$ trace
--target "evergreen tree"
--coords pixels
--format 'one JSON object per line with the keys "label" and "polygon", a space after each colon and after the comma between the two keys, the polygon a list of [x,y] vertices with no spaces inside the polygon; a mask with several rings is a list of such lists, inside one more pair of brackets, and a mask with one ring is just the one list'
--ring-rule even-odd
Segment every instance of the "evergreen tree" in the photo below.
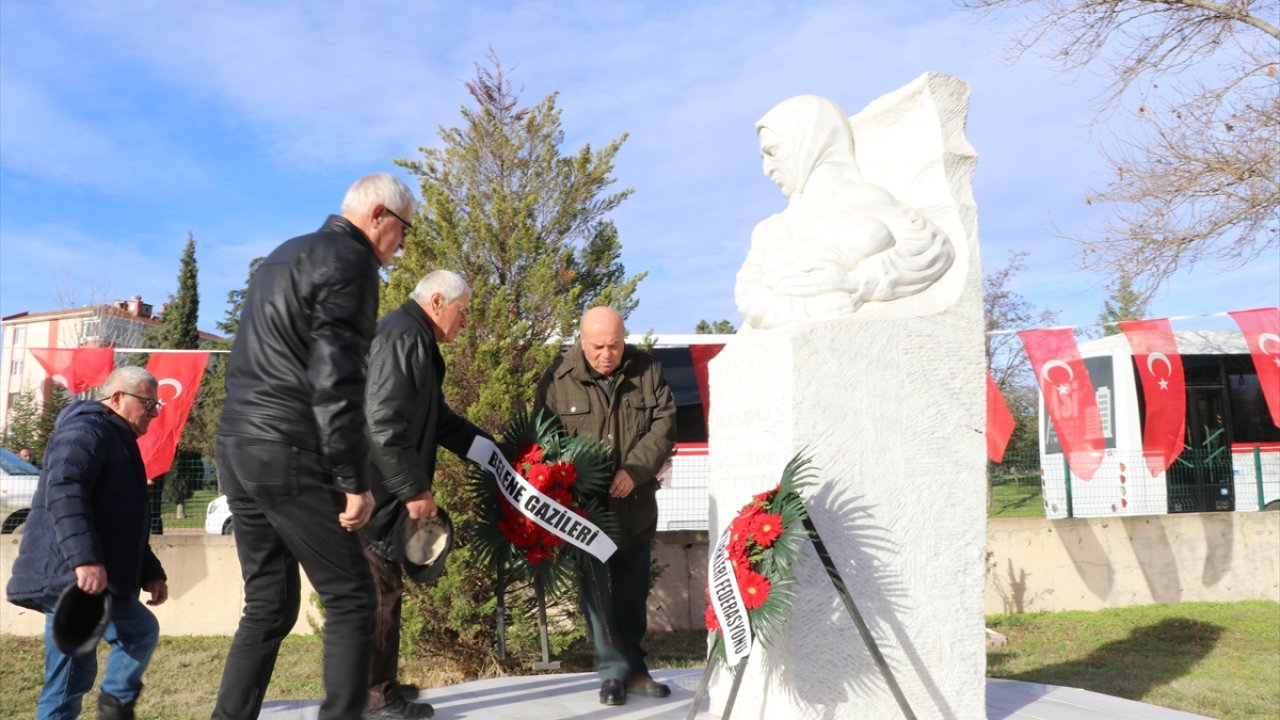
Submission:
{"label": "evergreen tree", "polygon": [[26,391],[18,394],[9,411],[7,424],[1,442],[4,447],[14,452],[23,447],[29,448],[37,459],[43,458],[43,451],[47,441],[47,434],[41,434],[41,411],[36,399],[34,391]]}
{"label": "evergreen tree", "polygon": [[[393,264],[381,298],[383,314],[401,305],[424,273],[438,268],[458,271],[473,290],[468,325],[456,341],[442,348],[448,367],[445,391],[451,407],[483,428],[496,432],[516,409],[530,406],[537,380],[560,347],[560,340],[573,337],[582,311],[595,304],[610,304],[625,315],[635,307],[634,291],[643,274],[626,278],[617,230],[606,217],[631,191],[608,192],[614,159],[626,135],[595,151],[589,145],[570,155],[561,152],[564,135],[554,93],[525,108],[495,56],[490,56],[492,68],[479,66],[466,87],[475,105],[462,107],[463,126],[440,129],[441,148],[422,148],[422,158],[397,162],[419,178],[423,202],[401,257]],[[465,529],[474,514],[460,463],[445,452],[435,482],[437,500],[449,510],[460,533],[448,563],[452,570],[406,605],[422,615],[405,621],[434,650],[451,653],[476,668],[491,659],[496,639],[494,618],[495,579],[475,571]],[[530,628],[526,595],[508,595],[513,615],[508,626],[508,648],[517,651],[522,641],[518,628]]]}
{"label": "evergreen tree", "polygon": [[238,330],[238,323],[247,295],[248,287],[256,270],[265,259],[262,255],[251,260],[245,287],[228,292],[227,299],[228,306],[224,319],[217,324],[218,329],[229,338],[233,338]]}
{"label": "evergreen tree", "polygon": [[[178,519],[185,517],[185,503],[198,487],[203,477],[202,455],[212,454],[212,436],[220,406],[215,410],[202,400],[211,390],[207,372],[179,441],[172,468],[162,481],[165,500],[175,503]],[[176,293],[171,296],[159,318],[160,325],[144,334],[144,344],[159,349],[192,350],[201,347],[198,326],[199,297],[198,290],[198,266],[196,261],[194,236],[189,233],[180,262]]]}
{"label": "evergreen tree", "polygon": [[1098,318],[1103,330],[1104,335],[1112,335],[1122,332],[1116,322],[1130,320],[1139,320],[1145,318],[1148,311],[1148,302],[1138,293],[1134,291],[1131,280],[1122,280],[1112,293],[1111,297],[1105,300],[1103,308]]}
{"label": "evergreen tree", "polygon": [[144,341],[151,347],[170,349],[197,349],[199,345],[198,315],[199,309],[198,280],[198,267],[196,262],[194,237],[190,233],[182,255],[178,279],[178,289],[175,295],[171,295],[159,319],[160,325],[146,335]]}
{"label": "evergreen tree", "polygon": [[50,387],[48,398],[41,407],[39,420],[37,426],[37,438],[32,448],[33,453],[39,458],[44,459],[44,452],[49,437],[52,433],[58,416],[75,399],[59,384],[51,380],[47,381]]}
{"label": "evergreen tree", "polygon": [[695,334],[733,334],[737,331],[734,326],[729,320],[725,319],[710,323],[704,319],[699,321],[695,329]]}

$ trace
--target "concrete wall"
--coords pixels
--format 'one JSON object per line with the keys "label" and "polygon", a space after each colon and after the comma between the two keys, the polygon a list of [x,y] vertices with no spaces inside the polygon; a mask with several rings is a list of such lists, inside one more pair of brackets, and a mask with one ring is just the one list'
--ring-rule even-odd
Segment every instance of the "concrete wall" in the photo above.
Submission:
{"label": "concrete wall", "polygon": [[[233,538],[229,536],[189,535],[165,535],[151,537],[151,545],[168,575],[170,598],[165,604],[154,608],[163,633],[169,635],[232,635],[236,629],[243,605],[243,586]],[[0,601],[0,633],[28,635],[43,634],[44,615]],[[17,554],[20,535],[2,535],[0,539],[0,584],[7,584],[13,561]],[[313,589],[304,573],[302,577],[303,614],[294,629],[295,633],[311,633],[310,617],[319,622],[319,613],[309,602]]]}
{"label": "concrete wall", "polygon": [[[1280,513],[1239,512],[1066,520],[1035,518],[992,519],[988,523],[988,556],[984,612],[989,613],[1098,609],[1142,604],[1259,599],[1280,600]],[[244,602],[233,538],[218,536],[153,536],[152,544],[170,576],[171,601],[155,609],[164,633],[171,635],[232,635]],[[706,533],[663,533],[653,555],[663,570],[651,599],[650,626],[655,631],[703,626],[707,552]],[[43,616],[0,601],[0,634],[37,635],[43,631]],[[6,583],[18,546],[19,535],[0,535],[0,586]],[[318,621],[318,614],[307,600],[313,590],[303,575],[304,614]],[[293,631],[310,634],[310,625],[304,617]]]}

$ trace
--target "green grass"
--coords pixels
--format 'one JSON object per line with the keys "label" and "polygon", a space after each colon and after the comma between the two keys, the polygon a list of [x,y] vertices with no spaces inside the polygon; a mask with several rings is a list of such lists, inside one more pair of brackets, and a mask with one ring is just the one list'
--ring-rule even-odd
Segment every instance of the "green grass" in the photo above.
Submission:
{"label": "green grass", "polygon": [[1044,517],[1044,507],[1041,489],[1038,478],[1034,483],[1026,482],[1005,482],[994,484],[992,488],[992,504],[987,517]]}
{"label": "green grass", "polygon": [[1152,605],[1092,612],[1068,612],[997,616],[988,618],[988,627],[1009,637],[1009,646],[988,651],[988,676],[1079,688],[1227,720],[1274,720],[1280,707],[1280,603],[1264,601],[1245,601],[1236,603],[1183,603],[1175,605]]}
{"label": "green grass", "polygon": [[[1231,603],[1189,603],[1145,606],[1089,612],[1044,613],[988,617],[987,624],[1009,638],[1008,647],[987,650],[988,676],[1080,688],[1227,720],[1274,720],[1280,704],[1280,603],[1263,601]],[[140,720],[179,720],[208,717],[215,698],[229,638],[164,637],[146,677],[147,688],[137,708]],[[0,636],[0,717],[31,717],[42,679],[43,646],[40,638]],[[287,638],[268,692],[268,699],[319,698],[322,694],[320,683],[321,641],[315,636]],[[651,634],[648,643],[654,668],[700,666],[705,652],[705,633],[695,631]],[[438,654],[402,658],[402,678],[429,688],[469,680],[451,673]],[[560,657],[563,672],[584,672],[591,668],[591,647],[579,642]]]}

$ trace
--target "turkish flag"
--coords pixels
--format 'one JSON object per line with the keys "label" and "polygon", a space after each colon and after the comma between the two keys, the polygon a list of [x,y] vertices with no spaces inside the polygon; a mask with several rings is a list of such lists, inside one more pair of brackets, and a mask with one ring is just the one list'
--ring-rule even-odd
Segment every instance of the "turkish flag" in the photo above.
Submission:
{"label": "turkish flag", "polygon": [[689,347],[695,378],[704,410],[704,422],[709,423],[710,396],[709,391],[708,363],[723,350],[724,344],[689,345]]}
{"label": "turkish flag", "polygon": [[1183,367],[1171,327],[1167,319],[1120,321],[1119,326],[1126,337],[1137,365],[1145,400],[1143,447],[1150,474],[1154,477],[1165,471],[1183,450],[1186,425],[1186,393]]}
{"label": "turkish flag", "polygon": [[158,395],[164,405],[151,423],[147,433],[137,440],[145,465],[147,479],[159,477],[171,468],[179,438],[186,423],[208,364],[209,352],[166,352],[162,351],[151,354],[147,368],[156,378],[159,384]]}
{"label": "turkish flag", "polygon": [[28,348],[32,354],[52,380],[64,386],[73,394],[79,394],[103,383],[114,368],[114,350],[110,348]]}
{"label": "turkish flag", "polygon": [[1070,466],[1082,480],[1091,480],[1102,462],[1104,443],[1101,432],[1101,420],[1092,383],[1078,350],[1071,328],[1018,331],[1039,382],[1046,409],[1052,421]]}
{"label": "turkish flag", "polygon": [[1252,357],[1262,391],[1270,412],[1273,424],[1280,428],[1280,308],[1270,307],[1228,313],[1242,330]]}
{"label": "turkish flag", "polygon": [[987,388],[987,424],[986,435],[988,456],[994,463],[1001,463],[1016,423],[999,388],[988,369],[986,374]]}

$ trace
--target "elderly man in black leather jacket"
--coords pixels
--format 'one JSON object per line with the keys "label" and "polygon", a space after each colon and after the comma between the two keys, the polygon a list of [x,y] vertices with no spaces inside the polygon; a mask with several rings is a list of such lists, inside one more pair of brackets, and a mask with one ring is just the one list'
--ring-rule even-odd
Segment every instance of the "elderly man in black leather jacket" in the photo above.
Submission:
{"label": "elderly man in black leather jacket", "polygon": [[375,591],[356,531],[367,522],[373,506],[365,465],[369,450],[364,409],[366,358],[375,331],[380,269],[401,248],[416,203],[408,187],[388,173],[363,177],[348,189],[339,215],[331,215],[317,232],[291,239],[274,250],[253,273],[226,372],[226,398],[218,430],[215,453],[222,487],[233,513],[236,544],[245,585],[245,609],[227,657],[213,718],[223,720],[257,718],[281,643],[300,613],[300,563],[319,595],[325,611],[324,654],[325,698],[318,713],[321,720],[356,718],[364,707]]}
{"label": "elderly man in black leather jacket", "polygon": [[438,512],[432,485],[438,444],[463,458],[476,436],[491,437],[449,408],[442,391],[446,367],[438,346],[452,342],[466,325],[471,293],[463,277],[448,270],[435,270],[421,279],[406,302],[381,320],[370,352],[366,407],[371,444],[371,483],[376,505],[370,523],[360,531],[378,594],[373,636],[373,652],[365,716],[369,720],[399,720],[403,718],[431,718],[433,710],[429,704],[406,702],[397,682],[403,576],[389,535],[402,515],[415,519],[434,517]]}

